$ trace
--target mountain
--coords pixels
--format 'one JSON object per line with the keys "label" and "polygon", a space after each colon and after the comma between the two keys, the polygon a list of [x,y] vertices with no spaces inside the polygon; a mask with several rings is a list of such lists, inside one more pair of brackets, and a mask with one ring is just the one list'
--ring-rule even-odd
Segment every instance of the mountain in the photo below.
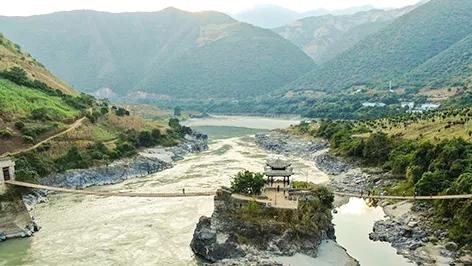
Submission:
{"label": "mountain", "polygon": [[468,85],[472,85],[472,34],[466,37],[449,48],[445,50],[414,69],[404,77],[400,84],[417,84],[421,86],[427,86],[438,87],[447,86]]}
{"label": "mountain", "polygon": [[322,66],[290,84],[285,88],[294,89],[341,89],[358,84],[386,83],[390,80],[401,77],[466,37],[472,33],[472,1],[464,0],[433,0],[398,18],[380,31],[367,37]]}
{"label": "mountain", "polygon": [[294,45],[271,31],[238,22],[225,14],[214,12],[191,13],[172,8],[157,12],[119,13],[110,13],[91,11],[74,11],[27,17],[0,17],[0,30],[11,39],[25,47],[57,75],[75,87],[85,91],[93,91],[103,88],[110,88],[119,94],[124,95],[137,90],[183,98],[202,98],[255,96],[267,93],[283,85],[296,79],[313,68],[314,62]]}
{"label": "mountain", "polygon": [[323,63],[333,58],[337,55],[350,48],[369,35],[375,33],[384,28],[392,21],[396,18],[412,10],[412,6],[407,8],[388,10],[371,10],[357,13],[350,15],[328,15],[303,18],[285,26],[273,30],[302,49],[317,63]]}
{"label": "mountain", "polygon": [[237,20],[264,28],[273,28],[290,23],[300,18],[301,14],[292,10],[278,6],[274,5],[256,5],[255,7],[234,15],[232,16]]}
{"label": "mountain", "polygon": [[7,39],[0,33],[0,71],[4,71],[14,67],[18,67],[24,69],[28,75],[29,78],[33,80],[38,80],[42,82],[55,89],[58,89],[67,94],[76,95],[79,93],[73,89],[68,85],[58,79],[54,76],[40,63],[30,55],[22,51],[20,46],[14,43]]}
{"label": "mountain", "polygon": [[281,27],[300,19],[307,17],[329,15],[327,14],[336,15],[350,15],[359,12],[374,9],[374,7],[370,5],[350,7],[345,9],[330,10],[324,9],[318,9],[300,13],[280,6],[264,4],[265,5],[256,5],[255,7],[233,15],[233,17],[240,21],[264,28],[274,28]]}

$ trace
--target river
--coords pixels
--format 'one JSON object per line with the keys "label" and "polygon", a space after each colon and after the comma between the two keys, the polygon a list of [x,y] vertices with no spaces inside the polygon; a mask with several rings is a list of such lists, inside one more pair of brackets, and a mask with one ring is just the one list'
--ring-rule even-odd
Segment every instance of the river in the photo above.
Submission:
{"label": "river", "polygon": [[[0,244],[0,265],[185,265],[196,265],[197,261],[189,247],[194,228],[200,216],[212,214],[214,200],[210,197],[184,198],[154,198],[150,199],[102,197],[62,194],[52,194],[47,204],[38,205],[32,213],[43,229],[31,238],[8,241]],[[119,184],[93,188],[99,190],[150,192],[180,192],[184,187],[186,191],[213,191],[223,185],[229,185],[232,176],[242,169],[261,171],[266,160],[277,156],[255,146],[253,134],[257,132],[272,129],[285,127],[298,121],[293,120],[247,117],[218,117],[186,121],[187,125],[209,133],[210,137],[209,150],[198,154],[191,155],[180,161],[173,168],[141,178],[131,179]],[[338,242],[346,248],[350,255],[359,260],[362,265],[384,265],[388,261],[392,261],[392,265],[409,265],[406,260],[395,254],[395,250],[386,243],[372,242],[368,238],[373,222],[384,217],[382,209],[369,207],[352,198],[349,203],[341,207],[334,218]],[[296,173],[292,179],[322,183],[328,182],[328,176],[315,167],[312,162],[295,157],[290,157]],[[290,265],[306,264],[307,258],[291,258]]]}

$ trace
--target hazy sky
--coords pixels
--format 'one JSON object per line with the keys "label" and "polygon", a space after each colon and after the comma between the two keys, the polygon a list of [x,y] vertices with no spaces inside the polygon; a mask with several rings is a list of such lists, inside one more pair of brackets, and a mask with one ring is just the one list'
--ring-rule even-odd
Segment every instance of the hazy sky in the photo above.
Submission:
{"label": "hazy sky", "polygon": [[334,9],[338,9],[369,4],[380,8],[393,7],[398,7],[413,4],[420,0],[264,0],[170,0],[2,0],[0,11],[0,15],[15,16],[19,16],[49,13],[59,11],[81,9],[90,9],[102,11],[118,12],[131,11],[156,11],[171,6],[190,11],[214,10],[231,13],[235,13],[252,7],[259,4],[272,4],[277,5],[301,12],[308,11],[319,8]]}

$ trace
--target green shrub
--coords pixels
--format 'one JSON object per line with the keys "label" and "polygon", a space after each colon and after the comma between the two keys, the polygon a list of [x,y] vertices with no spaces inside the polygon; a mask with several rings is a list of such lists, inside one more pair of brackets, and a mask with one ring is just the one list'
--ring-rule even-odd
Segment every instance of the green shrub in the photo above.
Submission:
{"label": "green shrub", "polygon": [[0,76],[7,79],[20,85],[23,85],[28,84],[29,80],[27,76],[27,75],[26,71],[19,67],[15,67],[17,66],[13,67],[8,70],[4,71],[0,73]]}
{"label": "green shrub", "polygon": [[131,113],[127,110],[121,107],[119,107],[115,112],[116,115],[119,116],[129,116],[130,114]]}
{"label": "green shrub", "polygon": [[23,142],[31,144],[35,142],[34,138],[31,136],[27,135],[23,135],[22,138]]}
{"label": "green shrub", "polygon": [[54,109],[45,107],[43,108],[39,108],[32,111],[31,114],[32,119],[40,121],[56,121],[61,119]]}
{"label": "green shrub", "polygon": [[62,156],[55,160],[55,163],[59,171],[63,171],[71,169],[81,169],[89,167],[91,162],[90,161],[87,155],[82,153],[78,147],[74,145],[70,148],[69,149],[66,154]]}
{"label": "green shrub", "polygon": [[234,192],[249,195],[256,195],[260,194],[262,189],[265,184],[265,181],[261,173],[254,173],[246,170],[240,172],[232,179],[231,183],[231,187]]}
{"label": "green shrub", "polygon": [[13,132],[10,128],[6,127],[7,128],[0,129],[0,138],[7,139],[13,137],[14,133]]}
{"label": "green shrub", "polygon": [[25,126],[25,124],[21,121],[17,121],[17,123],[16,121],[14,125],[15,127],[15,128],[21,131]]}
{"label": "green shrub", "polygon": [[31,136],[32,138],[36,138],[42,134],[49,131],[53,130],[53,129],[57,128],[57,124],[53,124],[43,123],[45,124],[31,125],[26,125],[21,131],[22,134],[27,136]]}

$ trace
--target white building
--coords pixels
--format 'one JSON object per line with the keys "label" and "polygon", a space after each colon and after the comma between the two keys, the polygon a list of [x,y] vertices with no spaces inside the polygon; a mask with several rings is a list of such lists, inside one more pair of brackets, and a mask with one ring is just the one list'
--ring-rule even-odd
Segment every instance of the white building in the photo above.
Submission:
{"label": "white building", "polygon": [[412,111],[415,113],[421,113],[427,111],[438,109],[441,105],[440,104],[432,103],[425,103],[417,107]]}
{"label": "white building", "polygon": [[363,105],[361,106],[368,107],[385,107],[386,105],[385,103],[379,102],[365,102],[361,104]]}
{"label": "white building", "polygon": [[415,102],[401,102],[401,107],[404,108],[408,108],[410,110],[414,108],[415,104]]}
{"label": "white building", "polygon": [[15,163],[12,159],[8,158],[0,158],[0,182],[2,183],[5,181],[14,180],[15,178]]}

